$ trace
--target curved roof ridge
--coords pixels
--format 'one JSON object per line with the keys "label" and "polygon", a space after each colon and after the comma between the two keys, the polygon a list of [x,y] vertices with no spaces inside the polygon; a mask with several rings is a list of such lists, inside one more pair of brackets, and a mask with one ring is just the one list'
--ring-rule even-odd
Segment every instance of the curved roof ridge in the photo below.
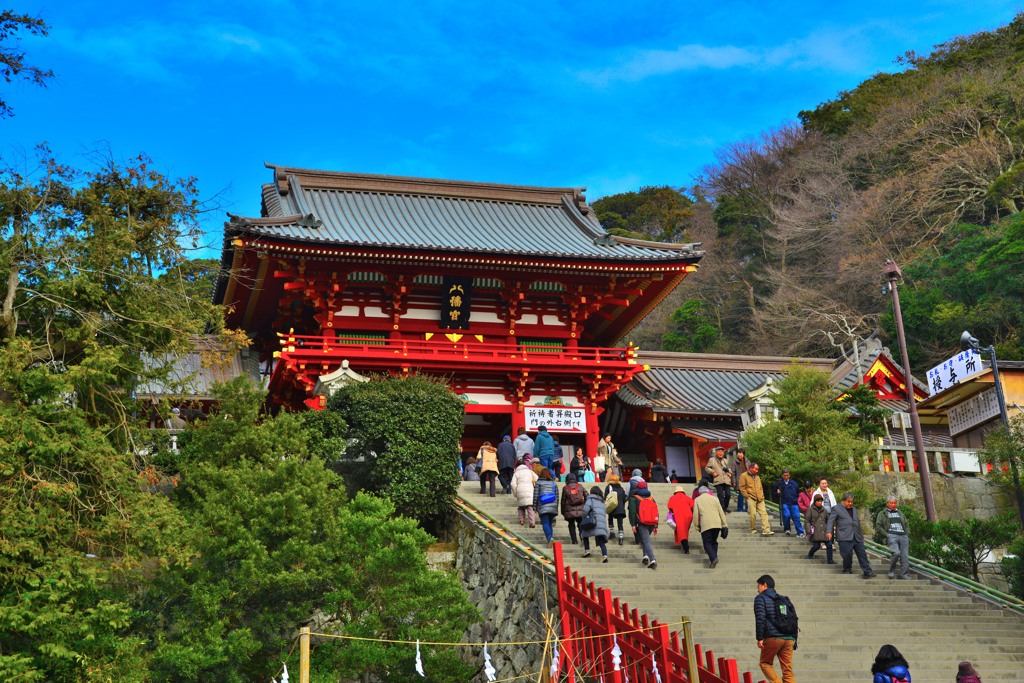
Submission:
{"label": "curved roof ridge", "polygon": [[306,189],[317,189],[343,191],[361,191],[399,194],[458,197],[472,199],[558,205],[562,203],[562,196],[567,194],[573,197],[574,201],[585,205],[585,187],[547,187],[390,175],[368,174],[300,168],[268,163],[264,165],[274,171],[274,182],[280,195],[288,195],[292,190],[291,177],[298,179]]}

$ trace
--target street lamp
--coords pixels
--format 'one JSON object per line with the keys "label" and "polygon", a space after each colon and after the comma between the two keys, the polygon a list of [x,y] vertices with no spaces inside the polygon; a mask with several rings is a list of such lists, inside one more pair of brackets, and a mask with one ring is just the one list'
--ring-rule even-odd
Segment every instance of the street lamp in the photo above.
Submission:
{"label": "street lamp", "polygon": [[[970,350],[980,354],[986,353],[990,355],[993,378],[1002,424],[1009,435],[1010,427],[1003,388],[999,376],[997,359],[994,344],[991,344],[987,347],[981,347],[979,340],[965,330],[960,337],[960,348],[965,351]],[[1022,527],[1024,527],[1024,498],[1022,494],[1018,470],[1015,458],[1010,458],[1011,471],[1014,483],[1017,505]]]}
{"label": "street lamp", "polygon": [[911,372],[898,293],[898,280],[902,279],[902,272],[898,265],[887,259],[883,270],[889,283],[886,288],[892,296],[894,314],[898,339],[900,345],[902,366],[905,374],[908,406],[915,443],[915,449],[924,500],[927,519],[932,522],[937,521],[930,480],[929,466],[923,445],[923,438],[919,415],[917,410],[913,377]]}

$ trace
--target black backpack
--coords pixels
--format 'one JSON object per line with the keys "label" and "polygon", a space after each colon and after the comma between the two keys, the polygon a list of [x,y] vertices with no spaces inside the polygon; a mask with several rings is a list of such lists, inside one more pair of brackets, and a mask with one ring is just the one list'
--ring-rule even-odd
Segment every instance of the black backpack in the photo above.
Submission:
{"label": "black backpack", "polygon": [[774,599],[774,615],[772,621],[777,631],[784,636],[797,636],[799,631],[798,624],[798,616],[795,607],[789,597],[777,594]]}

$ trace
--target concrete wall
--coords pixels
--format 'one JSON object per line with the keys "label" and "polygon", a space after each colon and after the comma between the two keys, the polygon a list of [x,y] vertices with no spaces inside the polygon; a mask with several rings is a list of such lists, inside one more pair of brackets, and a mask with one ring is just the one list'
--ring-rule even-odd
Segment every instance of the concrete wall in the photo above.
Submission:
{"label": "concrete wall", "polygon": [[[990,518],[1005,510],[1016,510],[1015,496],[1012,486],[995,484],[982,477],[952,477],[931,473],[930,480],[937,517],[943,519]],[[920,475],[916,473],[875,473],[870,478],[870,486],[875,494],[880,497],[895,495],[902,504],[911,504],[923,514],[924,506]]]}
{"label": "concrete wall", "polygon": [[[558,606],[554,574],[500,539],[457,513],[450,527],[450,539],[457,543],[456,566],[458,574],[472,601],[482,612],[484,621],[471,627],[464,639],[469,642],[494,642],[517,643],[545,640],[547,632],[545,615],[557,625]],[[513,646],[487,646],[498,681],[531,674],[527,680],[536,680],[536,672],[550,665],[550,660],[545,658],[543,645],[517,645]],[[482,648],[464,648],[464,660],[482,667],[474,681],[484,681]]]}

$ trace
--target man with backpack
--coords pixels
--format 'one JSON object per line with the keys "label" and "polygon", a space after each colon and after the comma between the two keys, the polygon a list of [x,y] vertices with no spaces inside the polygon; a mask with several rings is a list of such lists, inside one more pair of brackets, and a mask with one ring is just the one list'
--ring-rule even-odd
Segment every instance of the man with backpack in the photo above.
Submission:
{"label": "man with backpack", "polygon": [[659,521],[658,506],[652,497],[645,481],[639,481],[635,487],[631,487],[628,502],[628,508],[629,518],[633,533],[638,539],[643,551],[642,564],[653,570],[656,569],[657,565],[651,541],[651,536],[656,534]]}
{"label": "man with backpack", "polygon": [[[792,668],[793,653],[796,648],[799,629],[796,610],[789,598],[775,592],[775,581],[771,575],[763,575],[757,579],[758,594],[754,599],[754,608],[757,644],[761,651],[760,660],[760,667],[768,683],[795,683],[796,679]],[[782,672],[781,680],[772,665],[777,656]]]}

